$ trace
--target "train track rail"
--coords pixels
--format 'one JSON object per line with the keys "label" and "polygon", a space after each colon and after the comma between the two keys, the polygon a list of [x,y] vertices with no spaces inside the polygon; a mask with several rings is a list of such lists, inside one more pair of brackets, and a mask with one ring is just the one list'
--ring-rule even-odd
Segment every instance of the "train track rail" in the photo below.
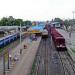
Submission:
{"label": "train track rail", "polygon": [[[31,74],[29,75],[64,75],[60,73],[62,72],[60,71],[61,69],[58,67],[60,67],[60,64],[59,64],[54,63],[57,61],[59,62],[58,63],[60,62],[58,60],[60,59],[56,60],[56,58],[54,58],[54,50],[52,49],[50,39],[49,38],[45,40],[41,40],[41,42],[37,51],[37,52],[34,62],[32,66]],[[56,68],[59,68],[58,71]],[[55,71],[55,72],[54,73],[54,71]]]}
{"label": "train track rail", "polygon": [[[48,67],[47,62],[48,64],[47,56],[48,58],[47,52],[48,54],[47,49],[47,41],[42,39],[38,49],[37,52],[35,59],[33,64],[35,65],[34,68],[35,66],[33,73],[31,70],[31,75],[48,75],[48,71],[47,73],[48,69],[47,71]],[[32,65],[32,67],[33,67],[33,66]]]}
{"label": "train track rail", "polygon": [[45,40],[42,39],[38,49],[37,52],[34,62],[32,66],[31,74],[29,75],[75,75],[75,68],[74,63],[69,55],[67,51],[57,51],[55,47],[53,42],[51,41],[50,40],[49,38]]}
{"label": "train track rail", "polygon": [[58,52],[59,58],[63,67],[64,73],[64,75],[75,75],[75,68],[74,64],[75,64],[69,55],[67,51],[62,51],[64,52]]}
{"label": "train track rail", "polygon": [[[58,56],[61,64],[62,65],[63,75],[75,75],[75,64],[68,52],[69,51],[63,50],[65,51],[57,51]],[[55,49],[56,51],[55,46],[52,46],[54,47],[54,51]],[[53,42],[52,40],[52,44],[55,44]]]}

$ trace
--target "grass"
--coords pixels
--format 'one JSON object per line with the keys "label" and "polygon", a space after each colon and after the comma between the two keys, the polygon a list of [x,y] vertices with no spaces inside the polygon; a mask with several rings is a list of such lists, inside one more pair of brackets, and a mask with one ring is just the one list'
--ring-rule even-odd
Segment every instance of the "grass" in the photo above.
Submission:
{"label": "grass", "polygon": [[6,47],[1,48],[0,49],[0,53],[6,48],[7,48],[11,45],[7,44],[9,45],[4,46]]}
{"label": "grass", "polygon": [[[0,53],[4,50],[6,50],[10,48],[12,49],[16,47],[19,43],[19,39],[17,39],[17,40],[14,41],[9,44],[8,43],[5,47],[1,48],[0,49]],[[16,45],[15,43],[17,41]],[[22,39],[22,41],[23,41],[23,40]]]}
{"label": "grass", "polygon": [[31,75],[34,73],[35,67],[36,60],[34,58],[34,61],[32,65]]}
{"label": "grass", "polygon": [[3,51],[2,47],[1,49],[0,47],[0,53]]}
{"label": "grass", "polygon": [[73,52],[75,53],[75,48],[70,48],[72,51]]}

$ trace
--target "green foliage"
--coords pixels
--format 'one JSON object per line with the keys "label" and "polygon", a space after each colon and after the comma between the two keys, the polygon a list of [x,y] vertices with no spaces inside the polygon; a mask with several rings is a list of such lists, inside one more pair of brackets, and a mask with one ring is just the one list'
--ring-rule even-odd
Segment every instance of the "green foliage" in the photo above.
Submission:
{"label": "green foliage", "polygon": [[71,19],[72,20],[66,20],[65,19],[64,24],[66,28],[66,30],[67,30],[69,26],[73,26],[75,24],[75,20]]}
{"label": "green foliage", "polygon": [[55,22],[57,22],[62,23],[63,21],[63,20],[59,18],[55,18],[54,21]]}
{"label": "green foliage", "polygon": [[36,65],[36,59],[34,59],[34,61],[32,65],[31,75],[33,75]]}
{"label": "green foliage", "polygon": [[6,26],[8,22],[8,19],[5,17],[3,17],[0,22],[1,27],[2,26]]}
{"label": "green foliage", "polygon": [[68,28],[70,25],[70,21],[68,20],[66,20],[65,19],[64,24],[66,28],[67,31],[68,29]]}
{"label": "green foliage", "polygon": [[3,17],[0,22],[0,26],[12,26],[14,22],[14,18],[11,16],[7,17],[9,18]]}
{"label": "green foliage", "polygon": [[75,52],[75,48],[69,48],[71,49],[74,54]]}
{"label": "green foliage", "polygon": [[1,49],[0,47],[0,53],[3,51],[2,47]]}
{"label": "green foliage", "polygon": [[75,25],[75,19],[73,19],[69,20],[69,21],[71,25]]}
{"label": "green foliage", "polygon": [[23,25],[23,20],[21,19],[15,19],[14,24],[15,25],[20,26],[20,24]]}
{"label": "green foliage", "polygon": [[23,25],[28,26],[28,27],[32,25],[31,21],[27,20],[28,21],[24,21],[23,24]]}
{"label": "green foliage", "polygon": [[74,25],[75,25],[75,19],[71,19],[69,20],[67,19],[63,21],[63,20],[59,18],[55,18],[54,21],[52,18],[52,22],[59,22],[61,24],[65,24],[63,25],[67,28],[65,29],[68,30],[68,27]]}
{"label": "green foliage", "polygon": [[21,19],[16,19],[12,17],[14,16],[10,16],[7,18],[8,17],[3,17],[0,21],[0,26],[12,26],[17,25],[15,26],[20,26],[21,23],[21,26],[28,26],[28,27],[32,25],[31,21],[27,20],[28,21],[24,21]]}

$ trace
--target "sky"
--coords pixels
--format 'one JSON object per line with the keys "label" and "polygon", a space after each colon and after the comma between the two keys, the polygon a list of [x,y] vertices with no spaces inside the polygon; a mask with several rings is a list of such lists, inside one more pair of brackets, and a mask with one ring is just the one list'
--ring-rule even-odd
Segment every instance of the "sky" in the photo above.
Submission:
{"label": "sky", "polygon": [[28,20],[35,21],[33,20],[38,21],[42,21],[54,19],[56,17],[58,17],[62,19],[70,19],[71,18],[72,20],[73,16],[73,13],[71,12],[75,11],[75,0],[0,0],[0,19],[3,17],[13,16],[15,18],[21,18],[25,20]]}

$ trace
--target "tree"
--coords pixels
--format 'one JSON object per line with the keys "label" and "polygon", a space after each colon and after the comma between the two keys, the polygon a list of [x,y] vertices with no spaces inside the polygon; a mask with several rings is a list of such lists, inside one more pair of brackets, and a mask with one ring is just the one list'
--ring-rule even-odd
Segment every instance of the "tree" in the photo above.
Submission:
{"label": "tree", "polygon": [[64,24],[66,28],[67,31],[69,29],[67,28],[71,25],[69,20],[66,20],[65,19]]}
{"label": "tree", "polygon": [[14,20],[16,20],[11,16],[10,15],[7,19],[7,17],[3,17],[0,22],[0,25],[3,26],[12,26],[14,24]]}
{"label": "tree", "polygon": [[18,26],[20,26],[20,23],[23,27],[23,20],[21,19],[15,19],[14,24]]}
{"label": "tree", "polygon": [[55,18],[54,21],[55,22],[59,22],[61,25],[63,22],[63,20],[59,18]]}
{"label": "tree", "polygon": [[0,21],[0,26],[11,26],[15,25],[20,26],[21,23],[21,26],[28,26],[28,27],[32,25],[31,21],[27,20],[28,21],[24,21],[21,19],[16,19],[12,17],[14,16],[10,16],[7,18],[8,17],[3,17]]}
{"label": "tree", "polygon": [[31,21],[28,20],[23,22],[24,25],[29,27],[30,26],[32,25]]}
{"label": "tree", "polygon": [[6,26],[8,22],[8,19],[5,17],[3,17],[0,22],[1,27],[2,26]]}
{"label": "tree", "polygon": [[75,25],[75,19],[73,19],[69,20],[69,21],[72,26]]}
{"label": "tree", "polygon": [[15,18],[14,20],[13,16],[9,16],[8,19],[8,24],[9,26],[13,26],[14,24]]}

